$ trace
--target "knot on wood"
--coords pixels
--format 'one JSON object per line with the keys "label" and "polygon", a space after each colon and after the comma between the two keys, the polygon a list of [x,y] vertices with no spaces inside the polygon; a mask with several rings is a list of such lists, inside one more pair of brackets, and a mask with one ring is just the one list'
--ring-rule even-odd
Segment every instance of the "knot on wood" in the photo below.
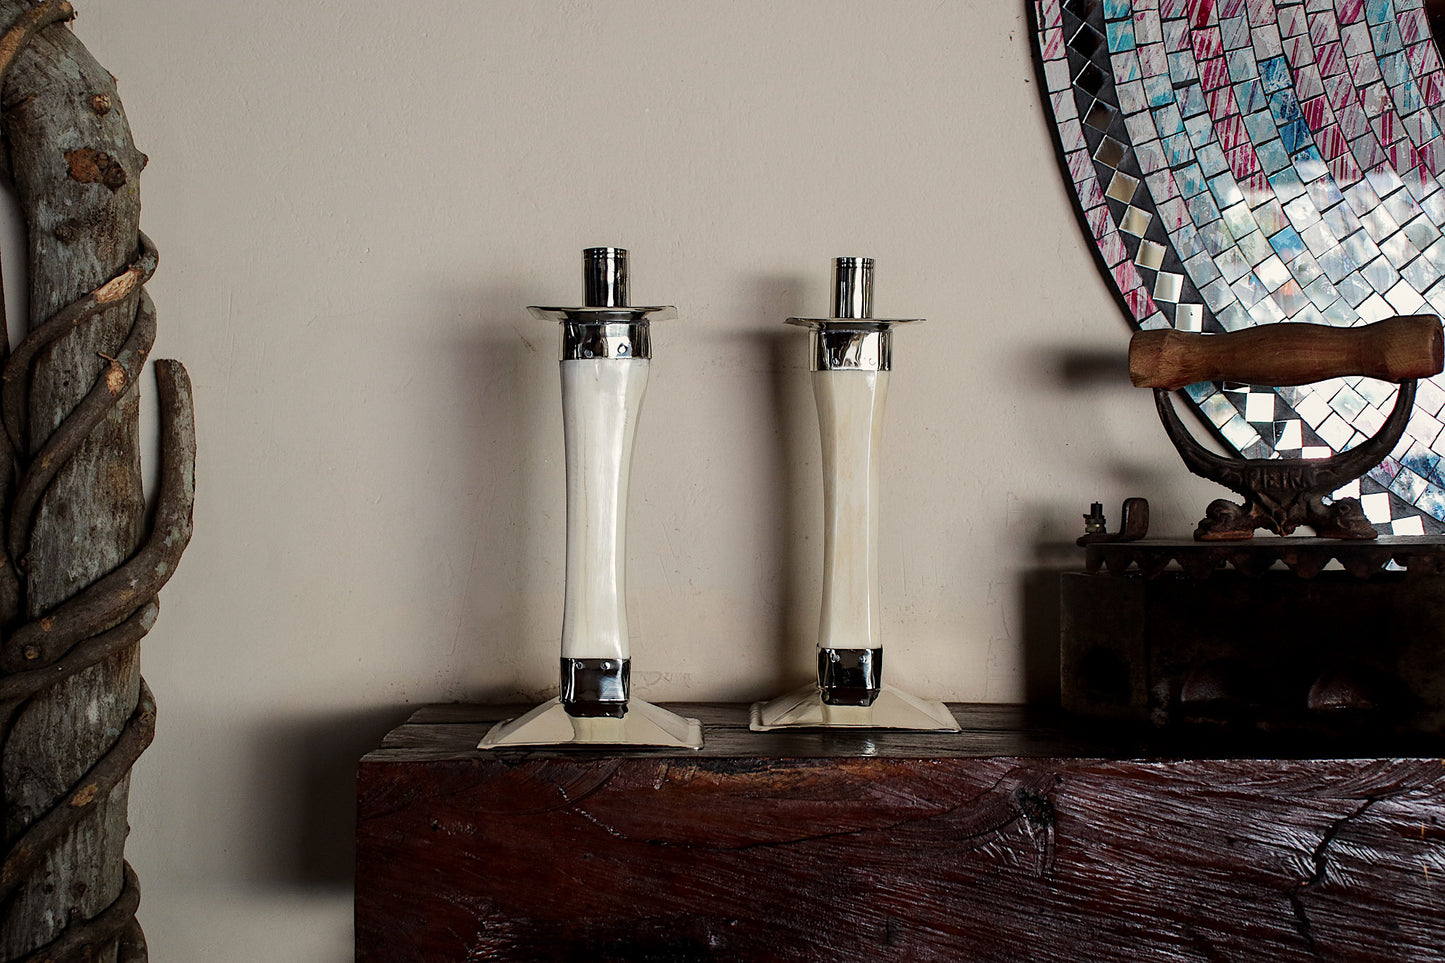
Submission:
{"label": "knot on wood", "polygon": [[80,148],[66,152],[65,156],[69,169],[69,178],[82,183],[99,183],[113,191],[117,190],[127,182],[127,174],[119,161],[107,153],[90,148]]}

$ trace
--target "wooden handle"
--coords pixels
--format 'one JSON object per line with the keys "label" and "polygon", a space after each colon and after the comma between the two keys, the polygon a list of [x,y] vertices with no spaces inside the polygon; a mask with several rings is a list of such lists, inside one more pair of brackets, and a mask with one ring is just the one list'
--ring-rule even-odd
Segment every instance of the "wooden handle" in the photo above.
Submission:
{"label": "wooden handle", "polygon": [[1395,383],[1440,373],[1445,345],[1440,319],[1432,314],[1389,318],[1363,327],[1343,328],[1306,323],[1269,324],[1229,333],[1208,335],[1167,330],[1140,331],[1132,337],[1129,352],[1130,377],[1134,386],[1174,390],[1201,381],[1229,381],[1268,386],[1300,385],[1336,377],[1362,375]]}

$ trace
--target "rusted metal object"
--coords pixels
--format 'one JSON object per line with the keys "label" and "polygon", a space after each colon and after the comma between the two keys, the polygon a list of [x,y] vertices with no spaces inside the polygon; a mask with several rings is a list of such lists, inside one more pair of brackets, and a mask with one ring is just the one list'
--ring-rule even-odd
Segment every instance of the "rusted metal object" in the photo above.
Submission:
{"label": "rusted metal object", "polygon": [[[1200,540],[1248,540],[1260,527],[1285,536],[1306,525],[1323,538],[1370,540],[1378,536],[1355,497],[1327,501],[1329,495],[1379,464],[1395,447],[1410,420],[1418,378],[1438,374],[1444,364],[1440,319],[1431,315],[1392,318],[1352,330],[1309,324],[1283,324],[1210,336],[1171,331],[1149,331],[1136,333],[1130,344],[1131,379],[1136,386],[1153,387],[1160,421],[1190,471],[1244,495],[1243,505],[1219,498],[1210,504],[1193,537]],[[1376,434],[1353,448],[1326,459],[1248,459],[1215,454],[1198,443],[1179,418],[1168,392],[1199,380],[1232,380],[1264,385],[1289,385],[1355,374],[1400,382],[1393,410]]]}
{"label": "rusted metal object", "polygon": [[1111,533],[1107,531],[1107,521],[1102,512],[1102,505],[1097,502],[1092,504],[1090,514],[1085,516],[1086,533],[1075,541],[1081,547],[1096,543],[1137,541],[1147,536],[1149,524],[1149,505],[1147,500],[1141,497],[1131,497],[1124,500],[1121,509],[1121,519],[1119,531]]}

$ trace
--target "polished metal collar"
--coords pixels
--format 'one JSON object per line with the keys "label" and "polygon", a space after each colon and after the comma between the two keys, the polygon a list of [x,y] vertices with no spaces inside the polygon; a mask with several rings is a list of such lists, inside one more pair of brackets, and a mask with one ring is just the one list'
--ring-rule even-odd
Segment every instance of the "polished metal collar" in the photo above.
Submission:
{"label": "polished metal collar", "polygon": [[530,306],[528,310],[537,319],[561,322],[560,361],[592,359],[645,360],[651,357],[649,322],[676,319],[677,312],[674,306],[628,306],[629,275],[628,252],[620,247],[585,248],[582,255],[584,307]]}
{"label": "polished metal collar", "polygon": [[832,285],[832,317],[815,319],[790,317],[787,323],[810,328],[811,371],[853,370],[870,371],[891,371],[891,325],[916,322],[923,319],[880,319],[872,317],[874,261],[869,257],[839,257],[834,259]]}

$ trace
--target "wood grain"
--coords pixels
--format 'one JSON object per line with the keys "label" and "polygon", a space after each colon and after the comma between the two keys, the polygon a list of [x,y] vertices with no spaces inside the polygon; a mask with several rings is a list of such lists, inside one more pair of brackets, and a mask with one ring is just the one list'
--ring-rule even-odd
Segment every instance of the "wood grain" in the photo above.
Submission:
{"label": "wood grain", "polygon": [[1334,758],[1328,740],[1296,741],[1285,757],[1210,758],[1163,734],[1089,726],[1008,707],[953,706],[964,733],[747,733],[745,705],[673,707],[704,720],[708,745],[700,752],[476,752],[470,746],[497,711],[457,708],[425,709],[361,762],[358,785],[357,960],[987,960],[1438,959],[1445,932],[1439,909],[1445,896],[1445,765],[1438,756]]}
{"label": "wood grain", "polygon": [[1330,378],[1361,375],[1393,382],[1432,376],[1440,372],[1445,355],[1445,340],[1439,318],[1431,314],[1391,318],[1358,328],[1342,328],[1305,323],[1263,325],[1223,334],[1201,334],[1170,330],[1139,331],[1132,337],[1128,354],[1132,385],[1173,390],[1198,382],[1229,381],[1271,386],[1301,385]]}

